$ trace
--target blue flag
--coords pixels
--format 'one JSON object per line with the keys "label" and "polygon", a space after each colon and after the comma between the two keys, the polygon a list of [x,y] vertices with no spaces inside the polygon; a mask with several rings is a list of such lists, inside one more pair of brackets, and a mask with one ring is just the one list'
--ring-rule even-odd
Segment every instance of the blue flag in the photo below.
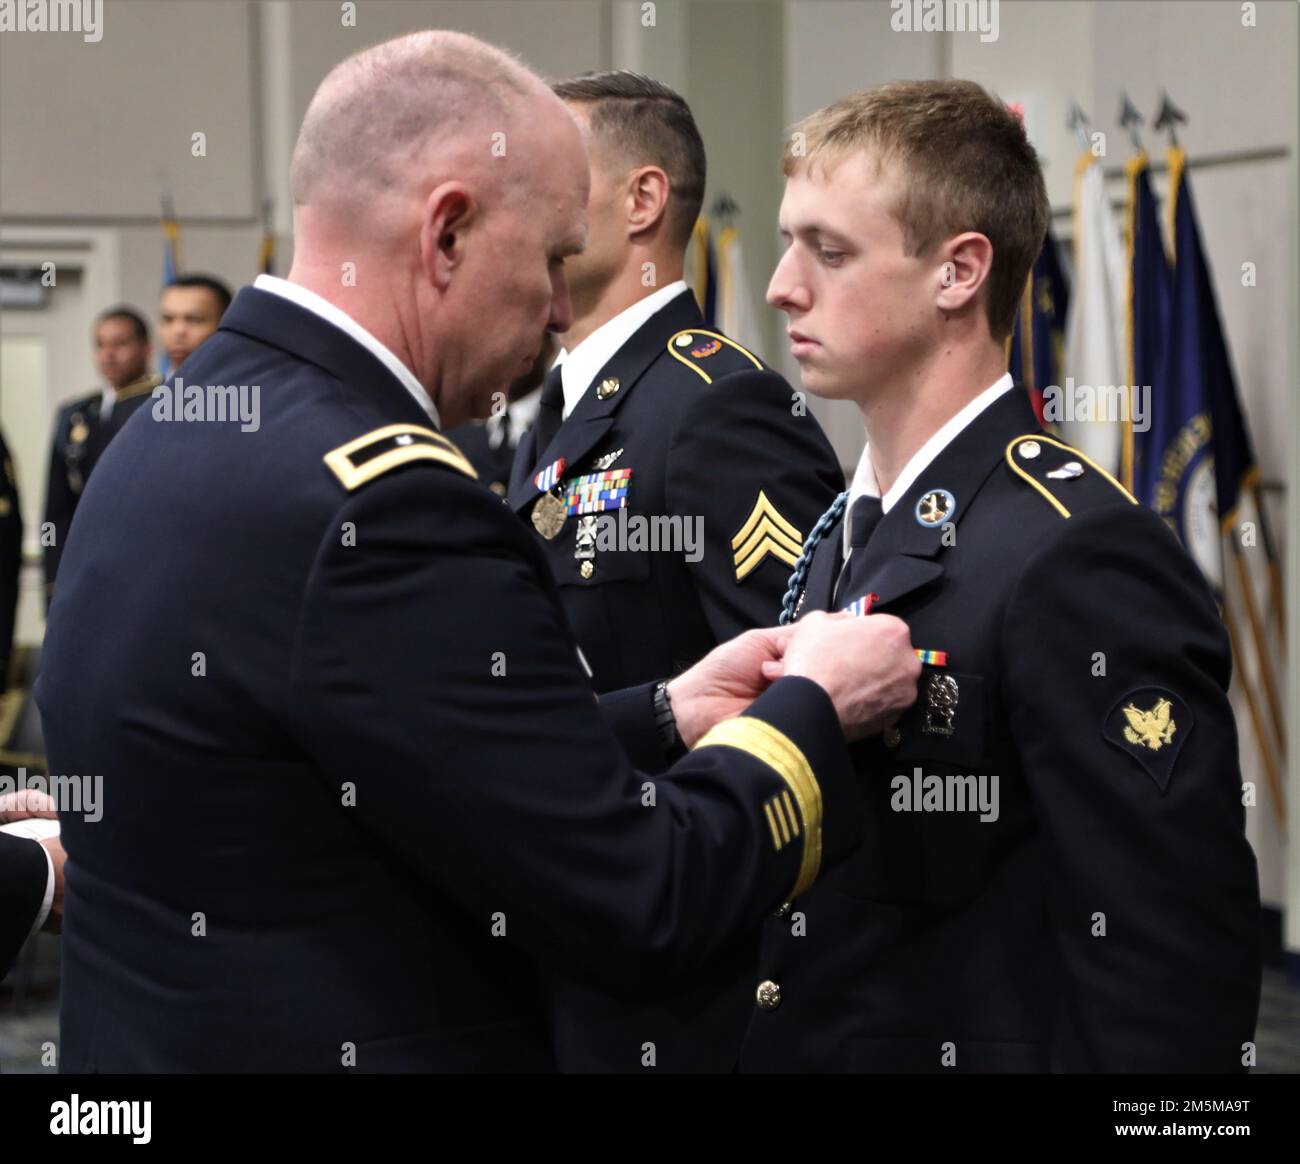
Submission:
{"label": "blue flag", "polygon": [[[1165,400],[1157,385],[1164,372],[1164,356],[1169,327],[1171,272],[1160,226],[1158,204],[1150,180],[1149,159],[1145,151],[1131,158],[1126,165],[1128,184],[1128,295],[1127,314],[1129,414],[1125,419],[1121,449],[1121,480],[1139,500],[1153,506],[1163,452],[1177,435],[1177,425],[1184,421],[1177,408],[1151,407],[1152,402]],[[1135,419],[1143,429],[1149,422],[1150,430],[1134,432]]]}
{"label": "blue flag", "polygon": [[1066,319],[1070,291],[1061,263],[1056,241],[1049,227],[1042,249],[1036,260],[1017,315],[1008,353],[1008,370],[1016,382],[1024,384],[1040,423],[1044,423],[1044,390],[1050,386],[1062,384]]}
{"label": "blue flag", "polygon": [[1171,525],[1216,589],[1222,589],[1222,532],[1234,522],[1242,489],[1250,484],[1257,471],[1242,411],[1185,168],[1185,152],[1176,147],[1168,151],[1173,219],[1173,263],[1162,369],[1154,384],[1150,430],[1133,434],[1136,493]]}

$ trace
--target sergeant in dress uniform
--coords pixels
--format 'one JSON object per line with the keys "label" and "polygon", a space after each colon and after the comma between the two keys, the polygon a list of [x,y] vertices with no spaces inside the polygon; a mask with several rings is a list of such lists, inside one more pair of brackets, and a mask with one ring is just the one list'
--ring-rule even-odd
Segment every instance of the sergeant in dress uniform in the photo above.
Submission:
{"label": "sergeant in dress uniform", "polygon": [[62,406],[56,418],[50,455],[45,517],[53,535],[43,539],[47,595],[53,588],[70,525],[89,475],[109,442],[162,379],[148,370],[152,351],[147,325],[137,312],[121,305],[99,315],[94,331],[96,364],[106,386]]}
{"label": "sergeant in dress uniform", "polygon": [[[806,532],[842,486],[843,477],[824,433],[785,380],[742,346],[707,326],[682,275],[685,251],[704,196],[707,158],[687,102],[665,84],[639,74],[614,70],[553,85],[583,127],[591,163],[588,248],[565,264],[575,311],[559,361],[547,377],[535,426],[517,455],[509,502],[535,529],[598,690],[609,690],[678,671],[742,629],[771,625]],[[571,983],[555,983],[553,1004],[560,1066],[573,1071],[727,1071],[733,1067],[749,1007],[728,988],[754,958],[752,934],[675,995],[649,1010]]]}
{"label": "sergeant in dress uniform", "polygon": [[746,628],[769,625],[807,530],[843,485],[842,472],[817,421],[785,380],[739,344],[707,327],[682,273],[685,251],[704,195],[706,160],[690,107],[671,88],[639,74],[617,71],[563,81],[553,87],[583,127],[592,164],[588,247],[565,265],[575,310],[560,361],[547,376],[534,429],[519,447],[509,494],[510,505],[534,527],[560,587],[567,615],[602,692],[674,672]]}
{"label": "sergeant in dress uniform", "polygon": [[[525,371],[546,331],[570,326],[562,260],[583,246],[587,175],[580,129],[542,82],[509,57],[463,34],[418,32],[358,53],[329,74],[310,103],[293,156],[295,262],[287,281],[264,276],[237,297],[217,334],[185,362],[189,385],[260,385],[259,425],[142,415],[109,447],[82,501],[53,600],[38,690],[51,771],[103,774],[102,820],[62,817],[69,858],[63,964],[61,1069],[76,1071],[546,1070],[554,1066],[537,965],[636,992],[686,974],[851,848],[859,812],[844,740],[891,720],[914,696],[919,664],[897,619],[832,619],[740,636],[664,687],[647,684],[596,703],[536,539],[493,495],[439,430],[488,413],[491,393]],[[367,274],[352,287],[338,277],[347,261]],[[484,146],[499,131],[511,142],[504,158]],[[115,596],[114,619],[101,619],[104,593]],[[763,664],[784,670],[768,687]]]}
{"label": "sergeant in dress uniform", "polygon": [[1037,158],[1017,118],[973,82],[887,84],[840,101],[796,126],[807,156],[788,155],[781,228],[790,245],[771,282],[768,300],[787,313],[805,385],[813,392],[858,402],[869,440],[851,488],[817,524],[785,605],[786,617],[822,610],[887,611],[907,621],[925,666],[917,704],[893,728],[855,748],[867,798],[863,843],[855,856],[767,923],[741,1064],[744,1070],[1222,1072],[1249,1063],[1260,981],[1257,869],[1245,837],[1235,728],[1227,697],[1230,650],[1207,584],[1167,527],[1086,456],[1039,429],[1024,391],[1004,375],[1004,341],[1047,223],[1048,202]]}

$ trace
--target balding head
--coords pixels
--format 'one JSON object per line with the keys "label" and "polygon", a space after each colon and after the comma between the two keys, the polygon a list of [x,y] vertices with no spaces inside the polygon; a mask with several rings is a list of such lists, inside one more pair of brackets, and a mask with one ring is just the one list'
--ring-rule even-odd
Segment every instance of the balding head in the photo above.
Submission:
{"label": "balding head", "polygon": [[[581,131],[564,105],[535,74],[507,53],[465,34],[433,31],[411,34],[360,52],[339,64],[321,83],[304,118],[291,164],[296,259],[290,278],[326,297],[391,347],[429,389],[447,426],[487,411],[494,390],[502,391],[533,362],[546,329],[563,331],[571,318],[562,260],[584,245],[588,173]],[[340,268],[352,268],[352,280],[340,279]]]}

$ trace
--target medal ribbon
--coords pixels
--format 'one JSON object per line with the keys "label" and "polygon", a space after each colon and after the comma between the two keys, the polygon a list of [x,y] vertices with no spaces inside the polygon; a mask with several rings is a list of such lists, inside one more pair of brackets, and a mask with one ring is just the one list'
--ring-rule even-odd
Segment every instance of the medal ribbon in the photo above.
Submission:
{"label": "medal ribbon", "polygon": [[536,474],[533,479],[538,490],[543,493],[548,492],[558,483],[566,464],[565,458],[559,458]]}

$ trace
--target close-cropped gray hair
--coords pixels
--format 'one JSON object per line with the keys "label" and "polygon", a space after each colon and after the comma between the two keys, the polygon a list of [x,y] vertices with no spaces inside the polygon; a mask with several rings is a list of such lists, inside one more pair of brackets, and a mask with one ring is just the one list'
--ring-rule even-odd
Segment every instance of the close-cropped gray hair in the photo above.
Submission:
{"label": "close-cropped gray hair", "polygon": [[410,34],[360,51],[337,65],[320,84],[304,117],[290,165],[291,193],[295,206],[313,202],[325,188],[390,188],[399,178],[402,168],[428,147],[450,142],[483,125],[485,151],[492,129],[504,130],[514,122],[514,111],[536,78],[511,54],[463,33],[429,31]]}

